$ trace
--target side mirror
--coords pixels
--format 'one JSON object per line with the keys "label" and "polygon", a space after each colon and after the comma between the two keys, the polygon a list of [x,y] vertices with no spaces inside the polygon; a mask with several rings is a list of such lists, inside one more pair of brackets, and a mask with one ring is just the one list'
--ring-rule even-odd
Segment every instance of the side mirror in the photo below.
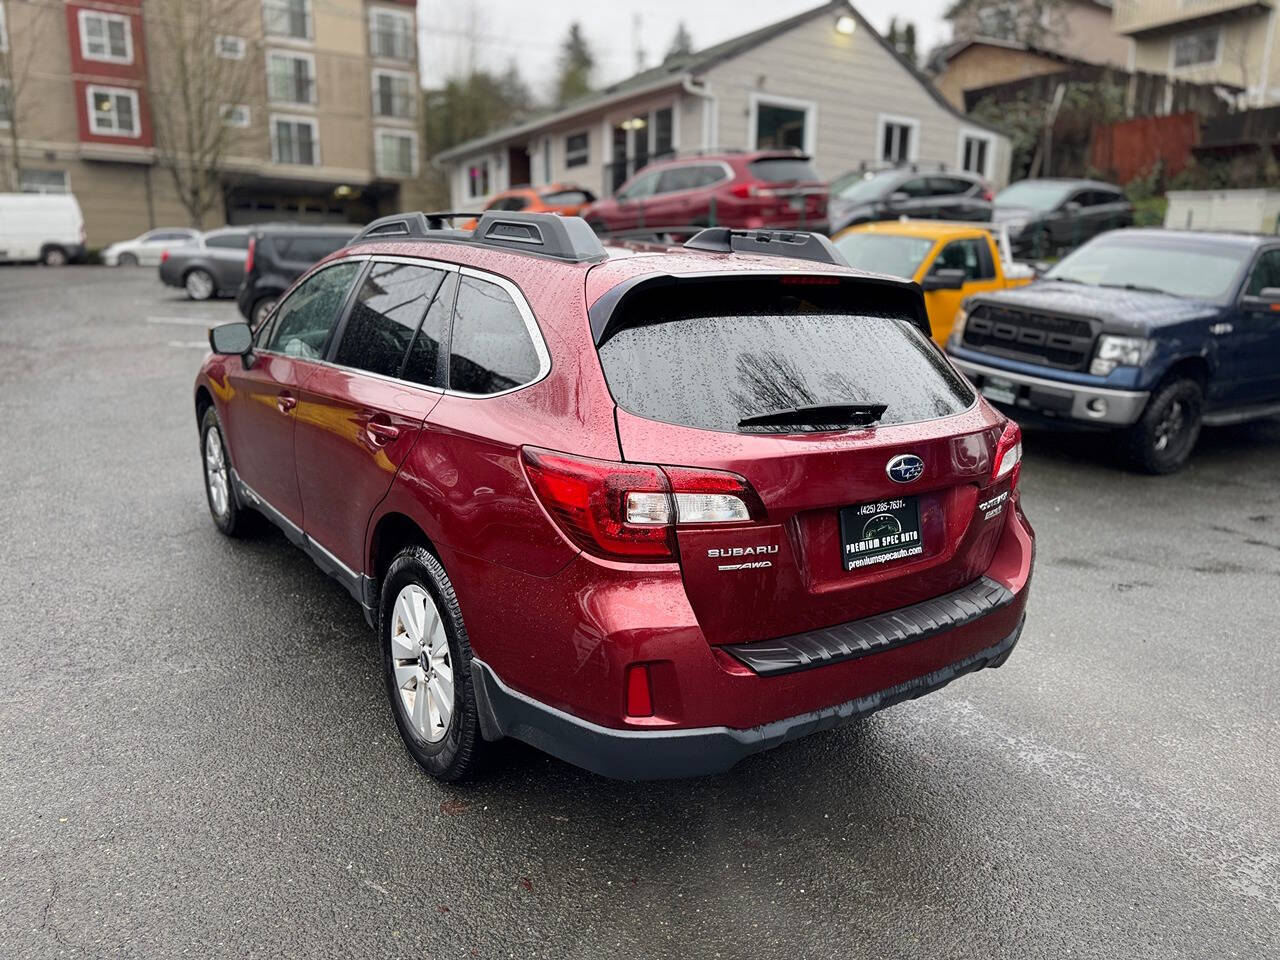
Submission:
{"label": "side mirror", "polygon": [[898,191],[891,194],[888,198],[888,203],[892,206],[899,205],[909,201],[911,197],[909,193]]}
{"label": "side mirror", "polygon": [[965,269],[955,268],[934,269],[921,280],[921,287],[924,291],[941,290],[962,290],[966,279]]}
{"label": "side mirror", "polygon": [[253,335],[248,323],[227,323],[209,329],[209,340],[212,351],[216,354],[243,356],[251,351],[253,343]]}
{"label": "side mirror", "polygon": [[1280,287],[1264,287],[1257,295],[1245,296],[1242,301],[1242,305],[1247,309],[1260,312],[1272,312],[1280,314]]}
{"label": "side mirror", "polygon": [[1082,204],[1076,201],[1069,201],[1063,206],[1062,211],[1065,214],[1069,216],[1073,216],[1079,213],[1082,208]]}

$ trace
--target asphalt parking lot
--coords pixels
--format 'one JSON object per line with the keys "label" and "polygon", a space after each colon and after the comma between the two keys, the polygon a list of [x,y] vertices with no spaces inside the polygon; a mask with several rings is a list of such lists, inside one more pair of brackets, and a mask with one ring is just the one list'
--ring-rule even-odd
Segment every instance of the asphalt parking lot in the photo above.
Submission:
{"label": "asphalt parking lot", "polygon": [[853,725],[752,758],[720,778],[655,784],[608,782],[515,744],[503,747],[503,764],[477,784],[444,788],[420,773],[401,746],[385,700],[375,640],[349,596],[276,533],[237,543],[216,534],[205,507],[190,390],[209,324],[238,317],[232,302],[190,304],[146,270],[0,268],[0,490],[0,957],[788,957],[1259,957],[1280,956],[1280,420],[1207,432],[1189,470],[1165,479],[1122,473],[1101,438],[1029,433],[1022,485],[1040,550],[1027,630],[1010,663]]}

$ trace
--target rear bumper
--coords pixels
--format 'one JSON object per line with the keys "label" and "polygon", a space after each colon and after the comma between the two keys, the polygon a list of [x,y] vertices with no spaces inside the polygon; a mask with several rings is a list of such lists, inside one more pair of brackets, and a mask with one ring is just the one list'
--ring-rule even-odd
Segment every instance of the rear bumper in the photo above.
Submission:
{"label": "rear bumper", "polygon": [[1060,421],[1065,420],[1101,426],[1121,427],[1133,424],[1141,416],[1150,395],[1145,391],[1131,391],[1087,386],[1067,381],[1043,378],[975,362],[955,353],[949,353],[952,363],[981,390],[985,381],[992,376],[1014,383],[1016,390],[1016,399],[1013,405],[1002,403],[996,404],[1016,418],[1023,412]]}
{"label": "rear bumper", "polygon": [[726,771],[745,757],[841,724],[938,689],[960,676],[987,667],[998,667],[1009,657],[1022,632],[1024,620],[1020,620],[1012,632],[996,644],[926,674],[868,695],[747,729],[708,727],[656,731],[615,729],[598,725],[547,705],[508,687],[483,660],[472,659],[472,676],[484,737],[491,740],[511,735],[561,759],[609,778],[647,780],[702,776]]}

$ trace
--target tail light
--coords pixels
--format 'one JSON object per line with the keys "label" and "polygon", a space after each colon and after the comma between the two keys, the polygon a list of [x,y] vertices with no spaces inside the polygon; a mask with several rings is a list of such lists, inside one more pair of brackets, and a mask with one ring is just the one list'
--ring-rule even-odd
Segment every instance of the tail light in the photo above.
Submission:
{"label": "tail light", "polygon": [[1022,453],[1022,436],[1020,426],[1015,422],[1009,420],[998,442],[994,459],[992,483],[1008,476],[1010,479],[1010,490],[1016,488],[1020,473]]}
{"label": "tail light", "polygon": [[162,251],[160,259],[160,263],[167,263],[170,258],[170,252],[167,248],[166,250]]}
{"label": "tail light", "polygon": [[777,193],[774,189],[756,181],[739,182],[732,185],[729,192],[733,197],[742,198],[774,197]]}
{"label": "tail light", "polygon": [[567,538],[587,552],[605,558],[655,562],[675,560],[677,553],[675,533],[678,526],[750,522],[764,519],[763,505],[746,480],[736,474],[684,467],[635,464],[578,457],[525,446],[521,455],[532,489]]}
{"label": "tail light", "polygon": [[645,717],[652,716],[654,712],[652,704],[651,684],[648,667],[644,664],[633,664],[628,668],[626,689],[627,703],[626,712],[629,717]]}
{"label": "tail light", "polygon": [[989,187],[984,187],[981,192],[981,199],[988,202],[992,202],[994,199],[994,195],[992,191]]}
{"label": "tail light", "polygon": [[256,249],[256,236],[250,235],[245,263],[244,271],[247,276],[252,271],[254,264]]}

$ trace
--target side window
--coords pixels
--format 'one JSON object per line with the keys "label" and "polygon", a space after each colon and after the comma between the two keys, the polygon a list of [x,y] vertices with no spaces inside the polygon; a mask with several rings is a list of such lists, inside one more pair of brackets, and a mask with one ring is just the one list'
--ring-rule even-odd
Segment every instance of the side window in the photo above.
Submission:
{"label": "side window", "polygon": [[205,245],[210,248],[221,249],[234,249],[247,250],[248,244],[248,235],[243,233],[212,234],[206,238]]}
{"label": "side window", "polygon": [[630,200],[639,199],[654,194],[660,171],[654,171],[638,178],[629,186],[618,194],[618,199]]}
{"label": "side window", "polygon": [[937,257],[931,272],[946,269],[961,269],[965,271],[965,282],[992,278],[994,273],[988,257],[983,256],[982,243],[976,239],[956,240],[947,245]]}
{"label": "side window", "polygon": [[309,237],[295,237],[287,241],[281,255],[281,259],[309,264],[313,264],[346,245],[350,238],[344,235],[328,236],[321,235]]}
{"label": "side window", "polygon": [[1249,296],[1258,296],[1263,289],[1270,287],[1280,287],[1280,248],[1275,248],[1264,251],[1260,254],[1250,274],[1249,280],[1244,293]]}
{"label": "side window", "polygon": [[968,181],[953,177],[929,177],[929,183],[932,194],[936,196],[947,195],[958,195],[967,193],[974,185]]}
{"label": "side window", "polygon": [[510,389],[532,381],[539,371],[539,359],[522,316],[510,296],[498,285],[464,275],[460,281],[454,315],[449,357],[449,389],[483,396]]}
{"label": "side window", "polygon": [[366,275],[349,315],[334,359],[335,363],[390,377],[398,377],[420,323],[446,277],[446,271],[400,263],[375,263]]}
{"label": "side window", "polygon": [[926,178],[921,177],[907,181],[896,188],[893,192],[902,192],[907,194],[913,198],[920,198],[927,197],[931,195],[929,184]]}
{"label": "side window", "polygon": [[447,273],[443,283],[438,288],[426,313],[424,320],[413,341],[402,377],[408,381],[434,387],[445,387],[444,378],[439,364],[441,348],[447,333],[458,284],[458,274],[452,271]]}
{"label": "side window", "polygon": [[662,194],[702,187],[711,182],[707,176],[707,170],[714,169],[719,174],[719,168],[710,168],[704,166],[687,165],[668,168],[662,171],[656,192]]}
{"label": "side window", "polygon": [[322,359],[329,334],[335,325],[349,289],[363,264],[359,262],[347,262],[328,267],[313,275],[296,288],[278,308],[275,322],[265,349],[290,356],[308,359]]}

